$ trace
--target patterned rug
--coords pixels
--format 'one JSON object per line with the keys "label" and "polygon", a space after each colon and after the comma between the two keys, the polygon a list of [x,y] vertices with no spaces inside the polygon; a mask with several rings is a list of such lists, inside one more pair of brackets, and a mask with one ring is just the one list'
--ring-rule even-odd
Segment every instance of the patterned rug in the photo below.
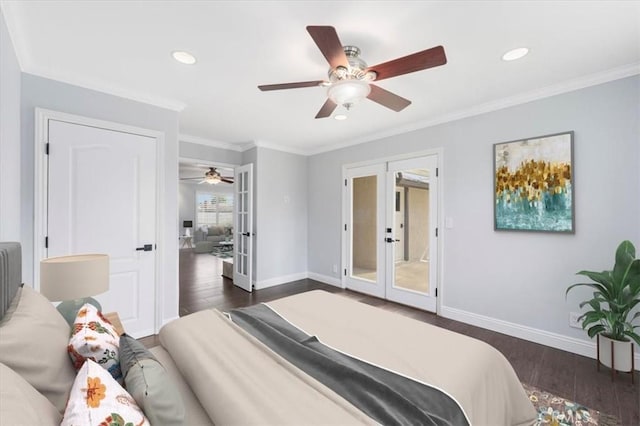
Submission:
{"label": "patterned rug", "polygon": [[547,425],[552,426],[618,426],[619,423],[616,417],[593,410],[575,402],[570,401],[537,388],[523,383],[524,389],[532,402],[538,413],[538,418],[535,426]]}

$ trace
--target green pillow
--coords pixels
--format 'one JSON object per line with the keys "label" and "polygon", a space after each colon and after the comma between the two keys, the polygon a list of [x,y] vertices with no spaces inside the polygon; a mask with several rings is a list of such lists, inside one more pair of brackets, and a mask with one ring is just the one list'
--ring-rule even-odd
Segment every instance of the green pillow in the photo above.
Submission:
{"label": "green pillow", "polygon": [[120,338],[120,362],[126,390],[131,394],[137,403],[142,409],[152,425],[185,425],[185,407],[177,388],[171,380],[164,368],[150,352],[140,343],[139,341],[124,333]]}

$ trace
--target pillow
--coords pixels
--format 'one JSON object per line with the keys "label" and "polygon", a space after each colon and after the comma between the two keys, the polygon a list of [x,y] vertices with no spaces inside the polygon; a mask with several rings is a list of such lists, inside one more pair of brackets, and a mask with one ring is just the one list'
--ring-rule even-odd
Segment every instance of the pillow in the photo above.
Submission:
{"label": "pillow", "polygon": [[96,426],[101,425],[150,425],[142,411],[136,404],[134,400],[106,370],[92,360],[88,359],[79,370],[71,390],[67,406],[61,426],[70,425]]}
{"label": "pillow", "polygon": [[113,326],[94,305],[87,303],[79,310],[73,325],[71,337],[69,341],[68,350],[70,356],[74,367],[77,370],[83,365],[86,359],[90,359],[99,364],[108,371],[118,382],[122,384],[122,374],[120,369],[119,356],[119,337]]}
{"label": "pillow", "polygon": [[139,342],[130,336],[123,334],[120,338],[120,361],[126,389],[133,397],[142,409],[152,425],[185,425],[185,407],[179,391],[168,375],[164,368],[154,356]]}
{"label": "pillow", "polygon": [[36,425],[59,425],[62,417],[60,413],[54,405],[46,398],[34,388],[23,378],[4,364],[0,364],[0,408],[0,424],[5,425],[23,425],[27,426]]}
{"label": "pillow", "polygon": [[0,361],[13,370],[44,396],[62,413],[75,377],[75,372],[66,352],[70,331],[69,325],[51,303],[43,296],[28,286],[23,286],[22,290],[16,295],[8,312],[0,323]]}

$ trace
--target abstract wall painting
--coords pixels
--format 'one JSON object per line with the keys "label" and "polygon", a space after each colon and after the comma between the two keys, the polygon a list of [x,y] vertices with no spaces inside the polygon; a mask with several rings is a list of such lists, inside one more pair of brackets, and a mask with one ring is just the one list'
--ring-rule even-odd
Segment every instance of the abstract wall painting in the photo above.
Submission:
{"label": "abstract wall painting", "polygon": [[494,230],[575,233],[574,189],[573,172],[573,131],[508,142],[494,144]]}

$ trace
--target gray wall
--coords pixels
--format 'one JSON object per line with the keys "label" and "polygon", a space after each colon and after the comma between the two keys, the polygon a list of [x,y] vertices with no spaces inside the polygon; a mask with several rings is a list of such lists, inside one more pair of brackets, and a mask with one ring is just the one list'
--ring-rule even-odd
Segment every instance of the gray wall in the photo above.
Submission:
{"label": "gray wall", "polygon": [[238,151],[234,151],[205,145],[181,141],[179,142],[179,149],[180,157],[187,158],[205,160],[209,162],[240,165],[242,161],[242,153]]}
{"label": "gray wall", "polygon": [[[331,272],[331,265],[341,263],[341,165],[441,147],[444,151],[443,180],[444,216],[453,218],[455,227],[443,230],[444,260],[442,302],[445,306],[558,334],[587,340],[585,332],[568,327],[568,312],[578,310],[578,302],[591,295],[586,289],[570,294],[566,302],[564,293],[568,285],[581,281],[574,273],[583,269],[598,270],[609,269],[613,266],[615,248],[623,239],[629,239],[640,249],[640,113],[640,76],[635,76],[477,116],[318,155],[309,158],[309,271],[338,279],[338,275]],[[494,232],[493,227],[493,195],[492,144],[570,130],[575,131],[574,155],[576,219],[576,235],[538,233]]]}
{"label": "gray wall", "polygon": [[306,274],[307,270],[307,177],[307,157],[266,148],[258,146],[256,180],[260,186],[255,192],[257,196],[257,232],[256,238],[257,250],[256,289],[268,285],[290,281],[278,278]]}
{"label": "gray wall", "polygon": [[159,183],[163,189],[164,205],[159,205],[163,218],[158,230],[162,235],[166,245],[160,249],[163,257],[155,259],[163,267],[163,281],[160,285],[164,304],[162,317],[165,321],[178,316],[178,230],[177,223],[178,147],[178,113],[173,111],[48,79],[22,73],[22,110],[22,216],[27,219],[22,221],[22,237],[25,259],[27,267],[23,276],[26,283],[33,280],[33,267],[34,167],[34,112],[37,107],[159,131],[164,133],[164,176]]}
{"label": "gray wall", "polygon": [[4,17],[0,10],[0,150],[0,241],[22,241],[20,233],[21,223],[20,196],[21,198],[20,161],[20,106],[21,72],[14,48],[7,29]]}

